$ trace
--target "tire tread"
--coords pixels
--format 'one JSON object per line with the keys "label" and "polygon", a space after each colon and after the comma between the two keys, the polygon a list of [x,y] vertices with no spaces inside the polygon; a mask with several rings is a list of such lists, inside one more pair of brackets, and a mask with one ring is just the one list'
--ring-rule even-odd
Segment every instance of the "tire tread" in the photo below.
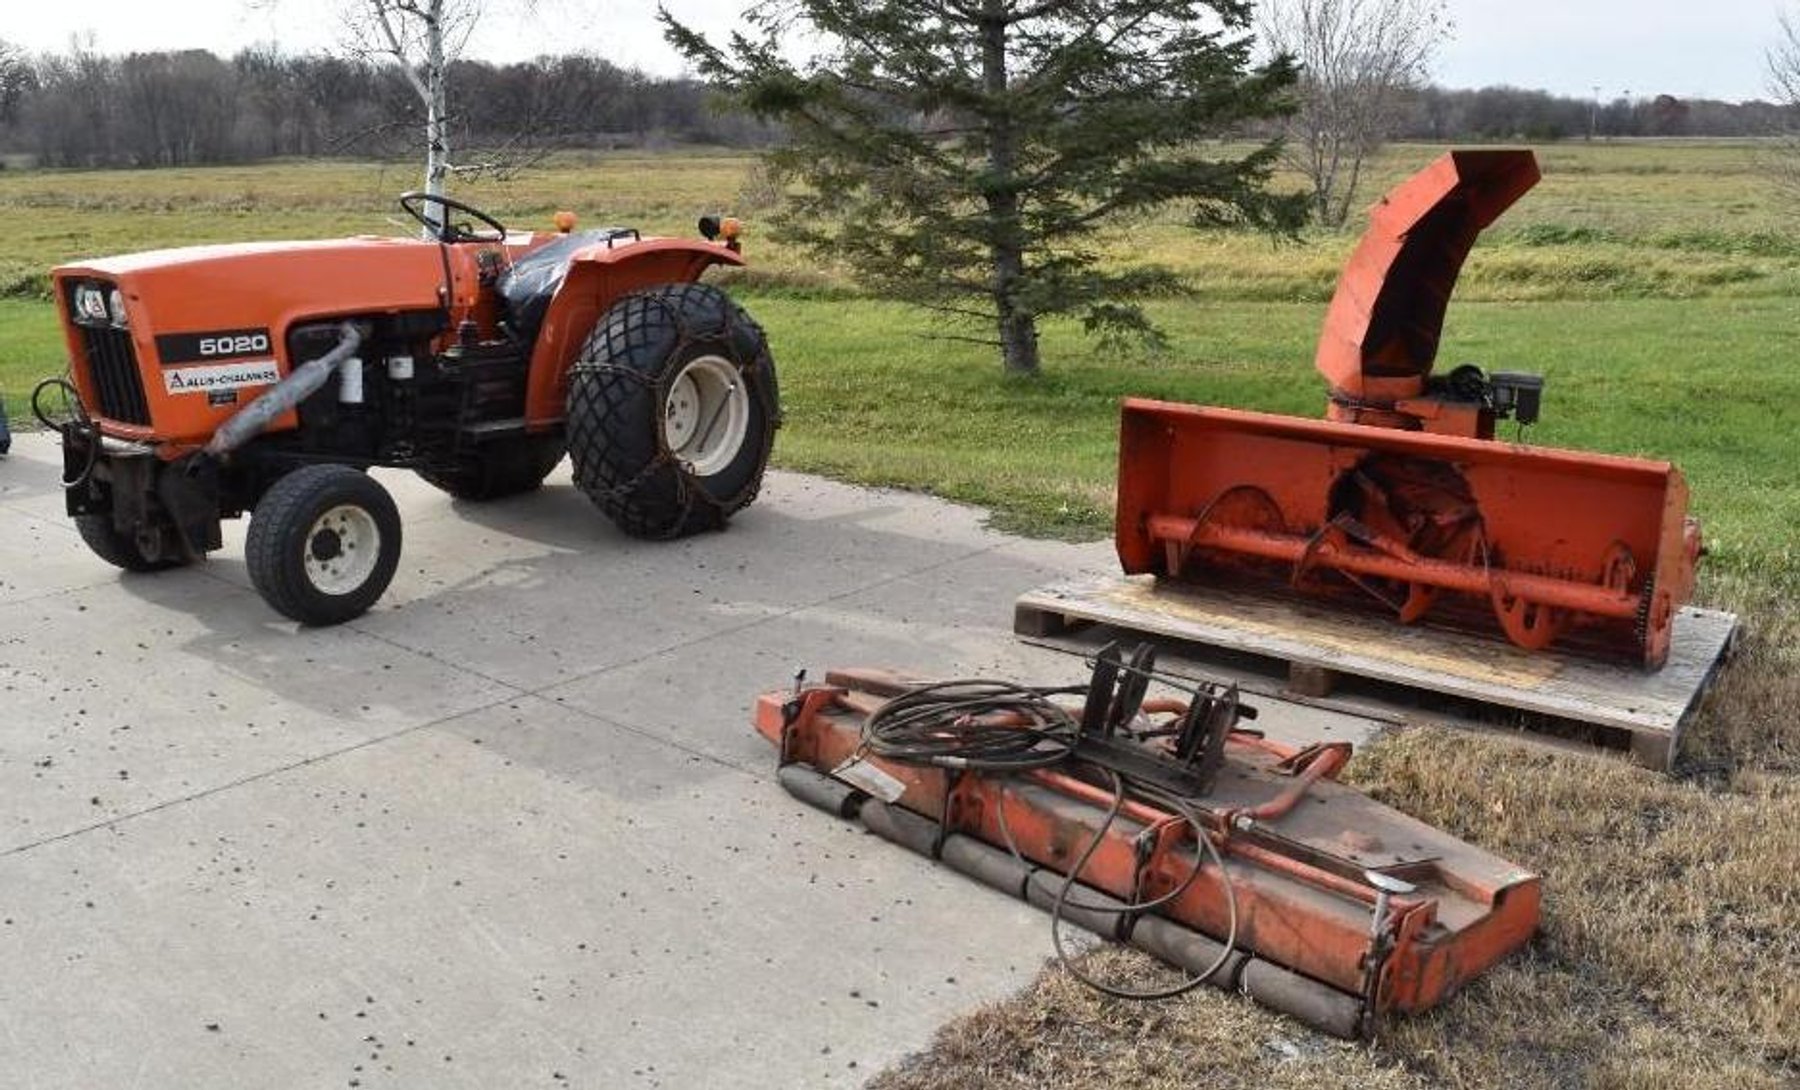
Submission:
{"label": "tire tread", "polygon": [[[730,516],[756,499],[780,417],[774,366],[762,328],[715,286],[682,282],[633,293],[615,302],[589,335],[572,371],[568,406],[568,445],[578,487],[628,535],[665,540],[723,527]],[[746,480],[719,496],[666,455],[656,419],[671,366],[684,346],[698,342],[713,346],[735,362],[751,387],[753,414],[758,414],[757,434],[745,439],[758,445]],[[641,441],[646,427],[655,434],[651,448]]]}
{"label": "tire tread", "polygon": [[[363,613],[384,592],[396,566],[400,547],[398,512],[384,488],[360,472],[344,465],[306,465],[283,476],[266,492],[254,510],[246,538],[245,557],[252,584],[272,609],[305,625],[338,624]],[[366,482],[366,496],[356,497],[370,506],[372,516],[391,525],[381,526],[384,550],[391,530],[393,562],[380,562],[364,588],[325,609],[305,580],[303,566],[291,563],[292,536],[304,533],[311,523],[308,513],[321,494],[354,481]]]}

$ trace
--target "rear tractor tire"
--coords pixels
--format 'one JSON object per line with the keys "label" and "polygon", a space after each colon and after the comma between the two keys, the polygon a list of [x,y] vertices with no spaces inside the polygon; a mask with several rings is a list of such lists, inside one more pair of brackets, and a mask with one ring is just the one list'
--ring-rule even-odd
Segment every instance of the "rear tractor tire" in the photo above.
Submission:
{"label": "rear tractor tire", "polygon": [[[75,515],[76,527],[84,542],[96,556],[109,564],[128,572],[145,573],[166,570],[185,565],[186,559],[166,555],[150,556],[139,542],[115,527],[110,516],[102,514]],[[171,551],[175,546],[172,530],[158,530],[163,535],[164,553]]]}
{"label": "rear tractor tire", "polygon": [[526,435],[499,439],[483,444],[451,469],[418,469],[417,474],[424,480],[455,498],[473,501],[493,500],[536,490],[564,457],[565,445],[562,435]]}
{"label": "rear tractor tire", "polygon": [[780,417],[775,368],[762,329],[718,288],[682,282],[624,296],[607,311],[591,333],[572,368],[567,411],[568,442],[576,483],[624,532],[638,537],[667,539],[723,527],[730,516],[753,501],[760,487]]}
{"label": "rear tractor tire", "polygon": [[247,535],[246,560],[253,585],[272,609],[304,625],[321,626],[343,623],[364,613],[386,589],[397,569],[402,541],[400,516],[392,499],[382,486],[357,469],[340,465],[312,465],[290,472],[269,488],[255,508]]}

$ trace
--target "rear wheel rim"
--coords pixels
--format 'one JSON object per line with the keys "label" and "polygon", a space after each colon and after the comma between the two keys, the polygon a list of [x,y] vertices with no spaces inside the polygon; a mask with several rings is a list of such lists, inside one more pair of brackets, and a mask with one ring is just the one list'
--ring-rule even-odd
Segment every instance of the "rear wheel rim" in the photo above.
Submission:
{"label": "rear wheel rim", "polygon": [[320,592],[329,595],[343,595],[355,592],[365,584],[377,567],[381,546],[381,532],[372,514],[362,507],[351,505],[339,505],[324,512],[307,531],[304,542],[303,564],[308,582]]}
{"label": "rear wheel rim", "polygon": [[685,363],[670,385],[663,406],[663,434],[669,453],[697,476],[708,477],[723,471],[736,460],[748,434],[750,407],[748,388],[736,366],[719,355],[704,355]]}

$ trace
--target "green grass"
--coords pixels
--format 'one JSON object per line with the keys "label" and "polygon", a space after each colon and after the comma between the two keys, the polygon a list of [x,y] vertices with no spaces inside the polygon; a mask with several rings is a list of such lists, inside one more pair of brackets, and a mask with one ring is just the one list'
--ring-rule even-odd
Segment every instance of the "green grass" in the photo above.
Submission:
{"label": "green grass", "polygon": [[9,419],[19,422],[29,419],[28,394],[38,379],[63,372],[65,353],[62,336],[53,308],[48,304],[30,300],[0,298],[0,400]]}
{"label": "green grass", "polygon": [[[1045,332],[1048,373],[1038,381],[1008,380],[977,347],[922,337],[926,324],[906,308],[865,302],[848,309],[773,297],[750,298],[778,349],[791,424],[778,446],[784,464],[867,481],[917,486],[1000,509],[1005,524],[1064,535],[1106,529],[1114,473],[1118,399],[1134,395],[1317,416],[1323,396],[1309,359],[1321,308],[1314,304],[1158,303],[1151,308],[1173,341],[1162,355],[1122,357],[1094,353],[1076,330],[1054,325]],[[1526,433],[1532,442],[1674,460],[1690,477],[1696,510],[1707,523],[1713,566],[1756,570],[1793,559],[1788,529],[1800,519],[1800,496],[1791,479],[1800,451],[1792,420],[1800,401],[1800,376],[1779,362],[1796,315],[1786,299],[1721,299],[1700,304],[1634,300],[1600,306],[1591,303],[1471,304],[1452,309],[1443,357],[1504,369],[1538,370],[1547,375],[1546,421]]]}
{"label": "green grass", "polygon": [[[1310,365],[1314,336],[1355,232],[1315,233],[1290,244],[1238,233],[1197,235],[1171,214],[1116,231],[1096,244],[1179,269],[1192,295],[1149,305],[1170,341],[1161,354],[1101,352],[1067,322],[1044,328],[1047,374],[1033,382],[1007,380],[982,347],[928,335],[940,329],[929,315],[858,295],[839,270],[815,265],[758,230],[761,198],[752,160],[737,155],[680,153],[576,156],[512,182],[473,182],[461,194],[517,223],[543,223],[555,208],[575,208],[587,223],[628,223],[653,232],[687,232],[697,212],[729,207],[748,214],[750,270],[732,275],[734,290],[768,327],[781,369],[789,422],[776,451],[781,464],[874,483],[920,488],[993,508],[1004,527],[1075,537],[1105,532],[1110,504],[1118,399],[1129,393],[1317,416],[1322,388]],[[1800,572],[1788,534],[1800,510],[1791,472],[1800,456],[1793,420],[1800,379],[1787,360],[1800,292],[1800,242],[1753,146],[1714,143],[1563,145],[1540,152],[1546,177],[1476,247],[1450,310],[1441,359],[1547,374],[1546,422],[1528,433],[1533,442],[1674,459],[1687,473],[1713,549],[1712,570]],[[80,256],[234,238],[310,237],[405,230],[390,196],[415,182],[410,168],[379,164],[285,163],[210,170],[0,173],[0,209],[17,234],[0,266],[0,391],[14,420],[24,420],[30,384],[63,368],[61,342],[42,290],[47,267]],[[1395,147],[1376,164],[1369,198],[1437,154],[1435,148]]]}

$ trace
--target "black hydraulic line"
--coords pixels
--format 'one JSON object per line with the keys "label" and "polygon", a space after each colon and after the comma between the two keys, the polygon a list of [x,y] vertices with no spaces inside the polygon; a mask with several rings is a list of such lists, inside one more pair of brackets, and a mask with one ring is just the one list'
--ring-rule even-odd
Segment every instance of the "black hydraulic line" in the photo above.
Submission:
{"label": "black hydraulic line", "polygon": [[[1138,1001],[1153,1001],[1177,997],[1202,985],[1228,963],[1235,951],[1239,921],[1235,892],[1226,873],[1222,856],[1210,838],[1197,814],[1182,800],[1153,791],[1144,793],[1154,802],[1174,810],[1192,830],[1203,852],[1197,852],[1195,866],[1181,884],[1159,898],[1115,908],[1071,902],[1070,895],[1081,873],[1120,814],[1129,794],[1125,777],[1108,768],[1114,787],[1114,802],[1093,837],[1065,875],[1052,907],[1051,938],[1060,964],[1071,975],[1089,987],[1115,998]],[[1225,891],[1228,922],[1227,931],[1221,942],[1221,950],[1213,964],[1179,984],[1162,989],[1137,991],[1112,985],[1091,976],[1076,967],[1064,948],[1060,927],[1067,907],[1073,906],[1096,912],[1137,915],[1174,900],[1186,891],[1200,875],[1208,856],[1219,869],[1221,888]]]}
{"label": "black hydraulic line", "polygon": [[[1121,768],[1080,760],[1105,774],[1113,786],[1113,802],[1093,836],[1062,879],[1051,903],[1051,938],[1060,962],[1076,979],[1106,995],[1133,1000],[1169,999],[1195,989],[1227,964],[1237,950],[1238,908],[1222,855],[1207,833],[1206,825],[1189,801]],[[1124,695],[1133,714],[1149,679],[1154,676],[1149,655],[1139,654],[1127,665],[1104,653],[1097,673],[1112,674],[1107,664],[1135,678],[1138,694],[1116,692],[1111,685],[1047,688],[983,679],[963,679],[918,686],[889,701],[865,719],[861,746],[866,752],[902,763],[935,767],[955,772],[970,770],[1009,774],[1076,762],[1084,726],[1068,710],[1047,698],[1053,693],[1088,695],[1091,715],[1100,689],[1108,698]],[[1209,860],[1218,868],[1227,906],[1228,928],[1215,964],[1179,984],[1165,989],[1139,991],[1118,987],[1093,978],[1074,965],[1065,948],[1060,929],[1069,910],[1134,918],[1177,900],[1197,881]],[[1157,897],[1132,903],[1093,904],[1074,895],[1080,875],[1133,795],[1174,813],[1191,831],[1198,844],[1193,867],[1177,886]],[[1007,848],[1022,865],[1033,865],[1021,853],[1006,822],[1004,791],[997,821]],[[939,839],[950,831],[939,823]]]}
{"label": "black hydraulic line", "polygon": [[918,686],[884,704],[864,722],[862,746],[871,754],[906,763],[944,768],[1007,772],[1047,767],[1068,759],[1080,736],[1080,726],[1067,710],[1047,698],[1045,691],[1002,681],[963,679]]}
{"label": "black hydraulic line", "polygon": [[[34,387],[30,397],[30,407],[34,416],[43,427],[61,434],[65,447],[72,441],[80,441],[86,449],[86,457],[82,469],[72,478],[64,478],[61,483],[65,490],[81,487],[90,479],[98,460],[102,442],[100,430],[91,420],[76,388],[68,379],[59,376],[44,379]],[[58,389],[63,393],[65,408],[71,410],[69,420],[53,419],[41,404],[42,394],[48,389]]]}

